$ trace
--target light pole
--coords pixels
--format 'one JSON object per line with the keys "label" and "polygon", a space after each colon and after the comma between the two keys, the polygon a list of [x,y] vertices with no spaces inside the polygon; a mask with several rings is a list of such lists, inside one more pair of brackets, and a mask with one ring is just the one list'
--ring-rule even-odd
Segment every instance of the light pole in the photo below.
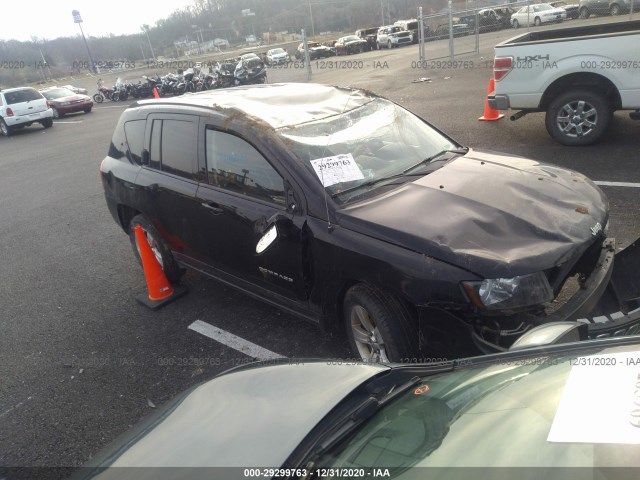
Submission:
{"label": "light pole", "polygon": [[149,34],[148,36],[148,31],[149,29],[147,25],[142,25],[144,26],[140,27],[142,31],[146,34],[153,61],[154,65],[156,62],[157,64],[155,55],[151,44]]}
{"label": "light pole", "polygon": [[74,23],[78,23],[87,51],[90,65],[90,69],[92,73],[97,73],[93,59],[87,42],[83,31],[81,26],[82,20],[81,16],[78,10],[73,10],[72,13],[74,19]]}

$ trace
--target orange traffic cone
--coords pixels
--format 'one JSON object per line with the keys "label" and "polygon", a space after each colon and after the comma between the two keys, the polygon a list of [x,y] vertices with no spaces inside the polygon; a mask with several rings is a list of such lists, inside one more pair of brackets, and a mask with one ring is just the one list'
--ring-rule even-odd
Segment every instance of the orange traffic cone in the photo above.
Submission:
{"label": "orange traffic cone", "polygon": [[154,87],[153,90],[153,98],[160,98],[159,91],[158,93],[157,87]]}
{"label": "orange traffic cone", "polygon": [[178,286],[174,287],[170,284],[153,252],[141,227],[136,224],[135,231],[136,242],[138,246],[148,289],[148,295],[138,295],[137,300],[144,305],[154,310],[163,306],[186,293],[186,288]]}
{"label": "orange traffic cone", "polygon": [[[485,101],[484,113],[482,117],[479,117],[479,120],[484,121],[495,121],[500,119],[504,117],[504,114],[500,114],[499,110],[491,109],[488,102],[488,97]],[[494,78],[490,78],[487,93],[487,97],[493,93],[495,89],[495,83]]]}

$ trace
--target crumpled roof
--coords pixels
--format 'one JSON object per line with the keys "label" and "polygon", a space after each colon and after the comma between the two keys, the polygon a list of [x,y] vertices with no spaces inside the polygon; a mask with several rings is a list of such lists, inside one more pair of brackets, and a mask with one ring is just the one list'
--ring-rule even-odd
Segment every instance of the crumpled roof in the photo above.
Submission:
{"label": "crumpled roof", "polygon": [[342,113],[370,102],[373,98],[372,94],[361,90],[310,83],[281,83],[229,88],[182,95],[182,96],[158,100],[139,100],[138,105],[147,105],[155,103],[184,104],[216,108],[221,110],[232,109],[240,111],[266,122],[275,129],[291,126],[318,120]]}

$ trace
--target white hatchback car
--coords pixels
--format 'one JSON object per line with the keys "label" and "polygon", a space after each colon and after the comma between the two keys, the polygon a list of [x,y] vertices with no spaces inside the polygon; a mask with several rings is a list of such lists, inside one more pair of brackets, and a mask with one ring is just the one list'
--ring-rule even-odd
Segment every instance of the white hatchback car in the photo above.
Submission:
{"label": "white hatchback car", "polygon": [[544,23],[561,22],[567,18],[566,9],[553,7],[549,4],[542,3],[540,4],[532,5],[523,7],[511,16],[511,23],[514,28],[530,25],[540,26]]}
{"label": "white hatchback car", "polygon": [[36,90],[30,87],[21,87],[1,90],[0,91],[0,133],[5,136],[11,135],[15,129],[29,126],[36,122],[42,124],[44,128],[50,128],[53,124],[53,112],[44,96]]}

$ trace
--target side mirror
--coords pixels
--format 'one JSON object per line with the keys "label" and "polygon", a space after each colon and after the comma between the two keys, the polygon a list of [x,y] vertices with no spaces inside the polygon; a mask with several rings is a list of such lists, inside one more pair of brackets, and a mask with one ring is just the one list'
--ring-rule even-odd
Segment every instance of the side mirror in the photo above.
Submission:
{"label": "side mirror", "polygon": [[274,223],[270,228],[269,227],[259,240],[256,246],[256,253],[259,254],[263,253],[277,238],[278,234],[277,227]]}
{"label": "side mirror", "polygon": [[149,165],[150,162],[149,151],[145,149],[143,149],[141,153],[141,165],[145,165],[143,166]]}
{"label": "side mirror", "polygon": [[551,322],[534,328],[517,339],[508,351],[514,351],[534,347],[557,344],[575,342],[588,339],[588,328],[587,324],[579,322]]}

